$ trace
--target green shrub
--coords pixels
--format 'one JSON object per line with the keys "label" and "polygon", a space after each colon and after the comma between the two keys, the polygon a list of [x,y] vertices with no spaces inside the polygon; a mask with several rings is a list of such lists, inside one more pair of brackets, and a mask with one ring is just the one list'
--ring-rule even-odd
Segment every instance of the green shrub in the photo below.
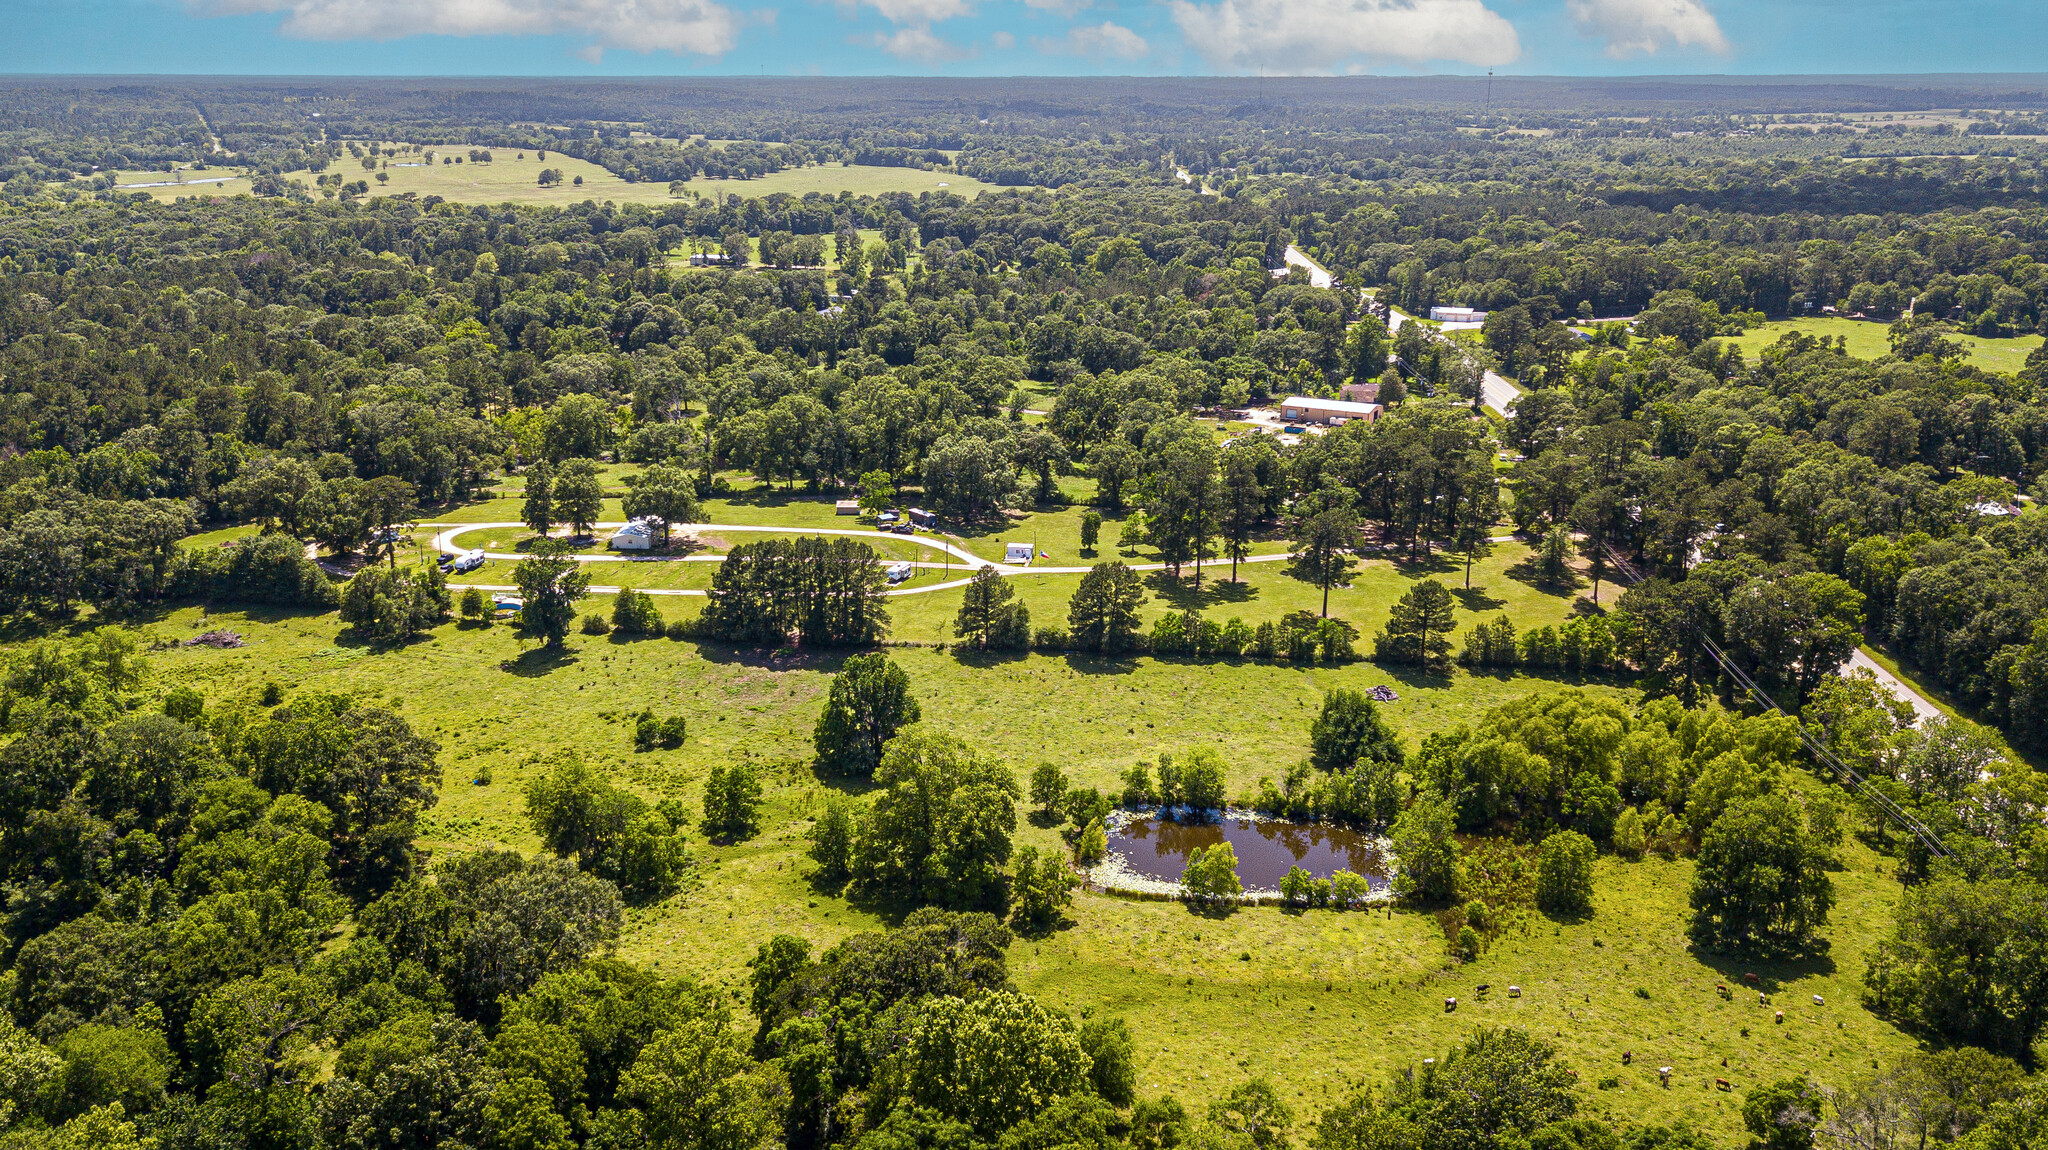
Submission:
{"label": "green shrub", "polygon": [[608,634],[612,627],[602,616],[594,613],[584,615],[580,624],[580,632],[586,635],[597,636]]}
{"label": "green shrub", "polygon": [[180,686],[169,692],[163,701],[163,711],[166,716],[188,725],[195,725],[204,714],[204,698],[190,687]]}
{"label": "green shrub", "polygon": [[1536,900],[1540,908],[1554,914],[1571,915],[1590,912],[1593,887],[1593,865],[1598,852],[1591,839],[1575,831],[1562,831],[1545,838],[1540,849],[1536,883]]}

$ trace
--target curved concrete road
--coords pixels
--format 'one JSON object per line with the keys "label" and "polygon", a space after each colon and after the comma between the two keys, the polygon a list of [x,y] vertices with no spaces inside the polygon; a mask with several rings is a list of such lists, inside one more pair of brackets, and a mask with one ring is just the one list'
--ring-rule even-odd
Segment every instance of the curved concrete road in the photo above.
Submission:
{"label": "curved concrete road", "polygon": [[[913,560],[912,567],[934,569],[961,566],[971,572],[985,566],[1004,576],[1031,574],[1087,574],[1093,566],[1029,566],[1004,564],[982,558],[956,544],[931,534],[904,536],[876,530],[841,529],[733,524],[680,524],[693,531],[757,532],[861,537],[889,541],[910,541],[951,554],[961,561],[955,565]],[[422,524],[440,528],[430,543],[438,553],[465,550],[453,542],[457,537],[478,530],[524,529],[527,525],[517,522],[489,522],[470,524]],[[669,563],[674,562],[723,562],[726,556],[639,556],[608,552],[568,556],[579,562]],[[927,586],[889,590],[886,595],[902,596],[948,590],[968,584],[972,575]],[[640,590],[650,595],[704,596],[704,590],[645,588]],[[473,587],[488,591],[516,591],[513,585],[450,582],[449,586],[462,589]],[[485,550],[486,559],[513,561],[528,557],[527,553]],[[1291,557],[1288,553],[1246,557],[1241,564],[1284,561]],[[1129,565],[1134,571],[1157,571],[1169,567],[1163,563]],[[591,585],[588,591],[599,594],[617,593],[619,585]],[[623,522],[594,523],[598,529],[622,527]],[[1221,566],[1213,560],[1204,566]]]}

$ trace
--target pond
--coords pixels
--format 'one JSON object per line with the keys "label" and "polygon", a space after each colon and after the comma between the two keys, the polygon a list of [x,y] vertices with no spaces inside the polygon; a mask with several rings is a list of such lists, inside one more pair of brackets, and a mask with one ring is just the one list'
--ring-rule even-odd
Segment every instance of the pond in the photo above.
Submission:
{"label": "pond", "polygon": [[1376,893],[1389,885],[1384,840],[1358,830],[1319,823],[1298,823],[1234,810],[1195,821],[1191,816],[1179,821],[1152,811],[1119,811],[1109,820],[1108,839],[1111,875],[1104,876],[1106,885],[1160,888],[1178,884],[1190,853],[1228,841],[1237,855],[1239,880],[1248,892],[1273,892],[1292,867],[1299,866],[1316,878],[1327,878],[1340,869],[1365,876]]}

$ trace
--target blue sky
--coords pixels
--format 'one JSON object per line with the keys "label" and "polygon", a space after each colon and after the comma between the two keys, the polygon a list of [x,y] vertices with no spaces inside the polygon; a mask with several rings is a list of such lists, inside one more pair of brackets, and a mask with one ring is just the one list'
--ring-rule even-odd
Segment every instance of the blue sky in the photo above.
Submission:
{"label": "blue sky", "polygon": [[409,75],[900,74],[1279,74],[1476,72],[1579,75],[2012,72],[2048,70],[2048,30],[2040,0],[998,0],[0,0],[0,72]]}

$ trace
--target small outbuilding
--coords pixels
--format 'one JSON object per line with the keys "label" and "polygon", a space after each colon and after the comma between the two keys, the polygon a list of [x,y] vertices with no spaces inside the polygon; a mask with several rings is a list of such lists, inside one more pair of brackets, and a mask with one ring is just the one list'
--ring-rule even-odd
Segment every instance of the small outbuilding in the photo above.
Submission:
{"label": "small outbuilding", "polygon": [[842,516],[856,516],[859,511],[859,504],[857,500],[843,499],[835,502],[835,515]]}
{"label": "small outbuilding", "polygon": [[1034,544],[1029,543],[1012,542],[1005,544],[1005,564],[1028,565],[1033,560],[1035,552]]}
{"label": "small outbuilding", "polygon": [[630,521],[611,536],[607,542],[608,548],[622,550],[649,550],[660,533],[660,523],[647,517]]}

